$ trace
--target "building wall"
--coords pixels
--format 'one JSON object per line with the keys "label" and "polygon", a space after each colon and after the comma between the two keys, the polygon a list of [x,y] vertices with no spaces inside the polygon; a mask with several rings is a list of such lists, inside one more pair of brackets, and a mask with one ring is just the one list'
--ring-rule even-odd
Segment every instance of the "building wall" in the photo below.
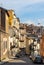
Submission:
{"label": "building wall", "polygon": [[26,54],[29,54],[29,40],[30,39],[26,38]]}
{"label": "building wall", "polygon": [[20,29],[20,33],[24,35],[26,32],[26,30],[24,29]]}
{"label": "building wall", "polygon": [[28,41],[30,40],[27,36],[26,41],[26,54],[30,54],[29,43],[32,43]]}
{"label": "building wall", "polygon": [[19,23],[17,16],[16,18],[14,18],[12,25],[13,26],[14,26],[18,29],[19,29],[19,25],[20,21]]}
{"label": "building wall", "polygon": [[1,25],[0,32],[0,59],[1,61],[5,59],[6,58],[7,58],[8,45],[8,16],[6,10],[4,8],[0,8],[1,12],[0,10],[0,25],[1,23],[0,27]]}
{"label": "building wall", "polygon": [[5,12],[5,25],[6,33],[9,33],[9,18]]}
{"label": "building wall", "polygon": [[40,41],[40,53],[43,58],[44,56],[44,35],[42,35],[42,37]]}
{"label": "building wall", "polygon": [[[14,11],[13,10],[9,10],[8,12],[10,17],[9,18],[9,23],[12,25],[9,25],[9,51],[12,56],[13,56],[17,48],[18,50],[19,46],[19,22],[20,24],[19,20],[14,13]],[[15,48],[16,48],[16,49],[15,50]],[[14,50],[13,51],[13,49],[14,49]],[[12,54],[12,52],[13,52],[13,53]]]}
{"label": "building wall", "polygon": [[30,54],[30,44],[33,43],[33,39],[32,39],[28,37],[26,39],[26,54]]}
{"label": "building wall", "polygon": [[5,10],[2,8],[0,8],[0,25],[2,30],[5,30]]}
{"label": "building wall", "polygon": [[20,29],[19,27],[20,35],[20,39],[19,37],[20,42],[20,46],[19,44],[20,48],[26,48],[26,34],[25,36],[26,32],[25,24],[20,23]]}
{"label": "building wall", "polygon": [[[8,48],[7,49],[8,45],[8,35],[5,33],[1,32],[1,60],[2,60],[6,58],[7,58],[7,54]],[[3,47],[2,48],[2,46],[3,46]]]}
{"label": "building wall", "polygon": [[1,28],[1,8],[0,10],[0,30]]}
{"label": "building wall", "polygon": [[1,12],[1,29],[4,30],[5,30],[5,10],[2,9]]}
{"label": "building wall", "polygon": [[1,59],[1,30],[0,32],[0,61]]}
{"label": "building wall", "polygon": [[9,16],[9,23],[12,27],[13,26],[13,22],[15,18],[16,20],[16,15],[14,15],[14,11],[12,10],[8,10]]}
{"label": "building wall", "polygon": [[[1,31],[0,33],[0,61],[1,59]],[[0,10],[0,30],[1,28],[1,8]]]}

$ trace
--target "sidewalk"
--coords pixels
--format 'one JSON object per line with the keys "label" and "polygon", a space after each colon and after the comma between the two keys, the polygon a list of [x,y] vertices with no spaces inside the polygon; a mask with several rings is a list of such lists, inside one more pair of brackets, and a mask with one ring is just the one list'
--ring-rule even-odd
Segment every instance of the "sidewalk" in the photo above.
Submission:
{"label": "sidewalk", "polygon": [[10,58],[8,58],[8,57],[0,62],[0,65],[4,63],[6,63],[12,60],[12,59],[16,59],[17,57],[10,56]]}
{"label": "sidewalk", "polygon": [[7,59],[2,60],[0,63],[0,65],[4,63],[6,63],[11,60],[13,59],[5,58]]}
{"label": "sidewalk", "polygon": [[3,63],[1,60],[0,65],[4,63],[4,61]]}

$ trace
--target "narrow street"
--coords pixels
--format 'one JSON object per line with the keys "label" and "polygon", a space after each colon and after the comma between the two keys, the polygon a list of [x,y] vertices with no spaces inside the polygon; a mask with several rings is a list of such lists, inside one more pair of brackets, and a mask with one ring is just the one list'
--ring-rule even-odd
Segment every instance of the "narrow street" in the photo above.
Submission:
{"label": "narrow street", "polygon": [[44,0],[0,0],[0,65],[23,65],[21,64],[26,65],[40,65],[40,64],[36,64],[38,63],[42,63],[41,64],[42,65],[43,64],[44,65],[44,4]]}
{"label": "narrow street", "polygon": [[[3,64],[3,65],[40,65],[40,64],[35,64],[27,57],[18,58],[18,59],[12,59],[12,60],[10,60],[9,62]],[[41,64],[41,65],[43,65]]]}

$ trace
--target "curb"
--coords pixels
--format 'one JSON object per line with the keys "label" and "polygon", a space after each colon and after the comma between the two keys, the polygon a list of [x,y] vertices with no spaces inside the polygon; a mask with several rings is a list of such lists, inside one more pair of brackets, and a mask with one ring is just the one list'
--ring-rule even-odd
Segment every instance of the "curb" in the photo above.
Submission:
{"label": "curb", "polygon": [[0,62],[0,65],[5,64],[3,63],[8,63],[6,62]]}
{"label": "curb", "polygon": [[0,65],[6,63],[10,60],[12,59],[6,59],[2,61],[1,60]]}

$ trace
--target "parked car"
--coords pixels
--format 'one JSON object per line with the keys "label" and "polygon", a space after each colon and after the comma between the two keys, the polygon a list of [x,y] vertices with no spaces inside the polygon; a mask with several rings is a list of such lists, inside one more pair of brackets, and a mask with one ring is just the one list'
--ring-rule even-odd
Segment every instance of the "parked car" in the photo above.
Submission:
{"label": "parked car", "polygon": [[15,57],[20,58],[20,54],[18,52],[15,56]]}
{"label": "parked car", "polygon": [[16,56],[16,57],[21,58],[19,57],[24,57],[26,54],[24,50],[19,50],[21,51],[17,53]]}
{"label": "parked car", "polygon": [[38,55],[34,57],[35,58],[31,60],[35,63],[43,63],[43,58],[39,55]]}

